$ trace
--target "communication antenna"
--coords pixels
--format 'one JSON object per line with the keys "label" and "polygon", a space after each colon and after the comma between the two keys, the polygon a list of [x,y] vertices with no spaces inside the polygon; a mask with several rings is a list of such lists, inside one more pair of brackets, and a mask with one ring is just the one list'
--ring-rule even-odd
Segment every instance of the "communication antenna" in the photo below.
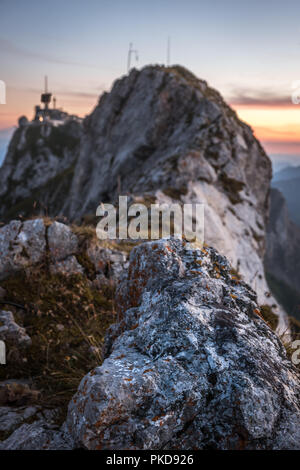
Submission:
{"label": "communication antenna", "polygon": [[138,55],[138,50],[134,49],[133,50],[133,45],[131,42],[129,45],[128,57],[127,64],[127,72],[129,72],[131,63],[131,58],[132,54],[135,54],[135,59],[137,62],[139,58]]}
{"label": "communication antenna", "polygon": [[41,102],[44,103],[44,109],[47,110],[48,110],[48,107],[51,101],[51,98],[52,94],[50,93],[48,93],[48,78],[49,77],[45,76],[45,90],[43,94],[42,92],[41,98]]}
{"label": "communication antenna", "polygon": [[171,41],[170,36],[168,36],[167,45],[167,66],[170,66],[170,61],[171,45]]}

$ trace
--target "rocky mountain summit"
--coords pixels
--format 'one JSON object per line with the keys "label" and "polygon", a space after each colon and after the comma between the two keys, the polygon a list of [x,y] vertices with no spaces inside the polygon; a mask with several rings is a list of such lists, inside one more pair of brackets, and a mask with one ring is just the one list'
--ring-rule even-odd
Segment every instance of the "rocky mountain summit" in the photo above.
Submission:
{"label": "rocky mountain summit", "polygon": [[73,169],[76,159],[76,150],[80,140],[82,126],[81,121],[73,117],[67,118],[58,125],[56,121],[49,121],[45,122],[35,121],[30,122],[23,116],[19,121],[19,126],[14,133],[10,142],[6,156],[0,170],[2,184],[0,190],[0,216],[2,220],[10,220],[21,215],[31,215],[37,210],[45,212],[51,207],[51,213],[59,213],[61,195],[65,193],[73,173]]}
{"label": "rocky mountain summit", "polygon": [[88,215],[94,216],[100,202],[115,202],[119,194],[154,202],[177,202],[184,203],[201,202],[205,204],[205,241],[227,256],[234,267],[257,292],[261,303],[276,303],[268,294],[269,289],[265,279],[263,262],[266,230],[269,207],[269,191],[271,175],[271,163],[249,126],[239,120],[234,111],[225,103],[220,94],[182,67],[147,66],[140,71],[132,70],[129,75],[116,81],[110,93],[103,93],[95,109],[81,124],[72,122],[58,128],[44,123],[35,123],[18,129],[13,138],[0,175],[5,184],[0,194],[1,203],[0,214],[4,221],[20,214],[24,216],[44,211],[51,216],[62,215],[77,221]]}
{"label": "rocky mountain summit", "polygon": [[[32,387],[11,378],[0,383],[0,430],[4,439],[0,445],[1,449],[179,449],[300,449],[300,414],[299,373],[288,358],[285,348],[264,318],[264,308],[258,306],[255,291],[234,275],[228,261],[212,248],[196,249],[186,242],[175,240],[160,240],[140,244],[132,249],[128,266],[125,254],[117,275],[116,316],[106,334],[102,359],[98,358],[93,368],[83,377],[76,393],[70,401],[67,413],[63,411],[63,425],[58,424],[56,416],[59,412],[58,408],[49,409],[49,404],[27,402]],[[31,262],[37,267],[39,262],[23,255],[23,248],[35,245],[48,252],[49,272],[51,277],[51,266],[62,269],[60,261],[76,255],[80,236],[72,229],[57,222],[47,223],[47,229],[40,218],[19,226],[15,236],[15,222],[0,230],[10,233],[12,250],[4,246],[7,262],[1,269],[2,278],[10,279],[11,270],[25,269],[29,276]],[[108,277],[101,257],[97,264],[98,274],[91,275],[81,264],[80,279],[90,275],[89,283]],[[9,347],[27,351],[37,345],[32,320],[27,334],[32,337],[32,344],[15,344]],[[52,329],[54,310],[51,315],[48,307],[48,314],[42,313],[47,323],[47,330]],[[16,310],[19,326],[26,329],[26,318],[30,313],[30,305],[23,319]],[[50,364],[45,361],[49,381],[53,372]],[[46,231],[52,243],[43,248]],[[48,355],[39,342],[40,356]],[[55,333],[56,340],[63,331],[61,326]],[[103,322],[99,305],[96,317]],[[9,283],[2,280],[2,288],[9,289]],[[74,274],[64,271],[62,275],[71,278]],[[62,314],[66,304],[57,305]],[[79,301],[81,308],[85,309],[82,297]],[[51,359],[59,350],[51,350]],[[79,369],[79,355],[74,365]],[[30,353],[23,353],[23,357],[31,358]]]}

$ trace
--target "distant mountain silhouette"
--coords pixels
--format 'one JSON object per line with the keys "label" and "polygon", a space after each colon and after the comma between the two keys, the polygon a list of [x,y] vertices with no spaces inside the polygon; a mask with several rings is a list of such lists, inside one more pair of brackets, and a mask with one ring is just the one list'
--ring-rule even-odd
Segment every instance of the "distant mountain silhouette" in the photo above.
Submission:
{"label": "distant mountain silhouette", "polygon": [[294,223],[300,226],[300,166],[296,167],[287,168],[275,174],[271,184],[274,188],[278,189],[283,195],[286,201],[290,216]]}
{"label": "distant mountain silhouette", "polygon": [[273,178],[273,182],[291,180],[291,179],[300,178],[300,166],[288,166],[279,171],[274,174]]}

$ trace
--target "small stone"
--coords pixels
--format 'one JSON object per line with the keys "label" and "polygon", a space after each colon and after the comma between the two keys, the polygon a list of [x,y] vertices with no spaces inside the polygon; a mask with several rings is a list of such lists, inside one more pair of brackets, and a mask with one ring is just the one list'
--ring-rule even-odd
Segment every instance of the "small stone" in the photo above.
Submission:
{"label": "small stone", "polygon": [[50,266],[50,269],[51,273],[60,273],[66,275],[78,274],[82,274],[84,273],[84,269],[83,268],[78,262],[75,256],[72,255],[60,261],[53,262]]}
{"label": "small stone", "polygon": [[26,332],[25,328],[18,325],[15,321],[13,313],[9,311],[0,310],[0,325],[0,339],[6,342],[9,342],[15,346],[21,348],[27,348],[32,344],[31,339]]}
{"label": "small stone", "polygon": [[76,253],[78,248],[78,241],[76,235],[72,231],[69,226],[55,221],[48,228],[47,234],[49,247],[52,258],[58,261],[64,260],[67,257]]}

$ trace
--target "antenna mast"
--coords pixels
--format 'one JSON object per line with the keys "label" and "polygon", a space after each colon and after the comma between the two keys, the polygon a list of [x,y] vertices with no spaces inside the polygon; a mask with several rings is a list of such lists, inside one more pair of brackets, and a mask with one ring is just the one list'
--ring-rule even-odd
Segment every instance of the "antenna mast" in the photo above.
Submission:
{"label": "antenna mast", "polygon": [[167,65],[169,68],[170,64],[170,57],[171,47],[171,43],[170,36],[168,36],[167,45]]}
{"label": "antenna mast", "polygon": [[44,108],[46,112],[48,109],[48,107],[51,101],[51,98],[52,94],[48,92],[48,78],[49,77],[45,76],[45,90],[43,94],[42,92],[41,98],[41,102],[44,103]]}
{"label": "antenna mast", "polygon": [[130,42],[129,47],[127,63],[127,72],[129,72],[131,63],[131,58],[132,54],[135,54],[135,58],[137,62],[138,60],[138,50],[134,49],[133,48],[133,44],[131,43]]}

